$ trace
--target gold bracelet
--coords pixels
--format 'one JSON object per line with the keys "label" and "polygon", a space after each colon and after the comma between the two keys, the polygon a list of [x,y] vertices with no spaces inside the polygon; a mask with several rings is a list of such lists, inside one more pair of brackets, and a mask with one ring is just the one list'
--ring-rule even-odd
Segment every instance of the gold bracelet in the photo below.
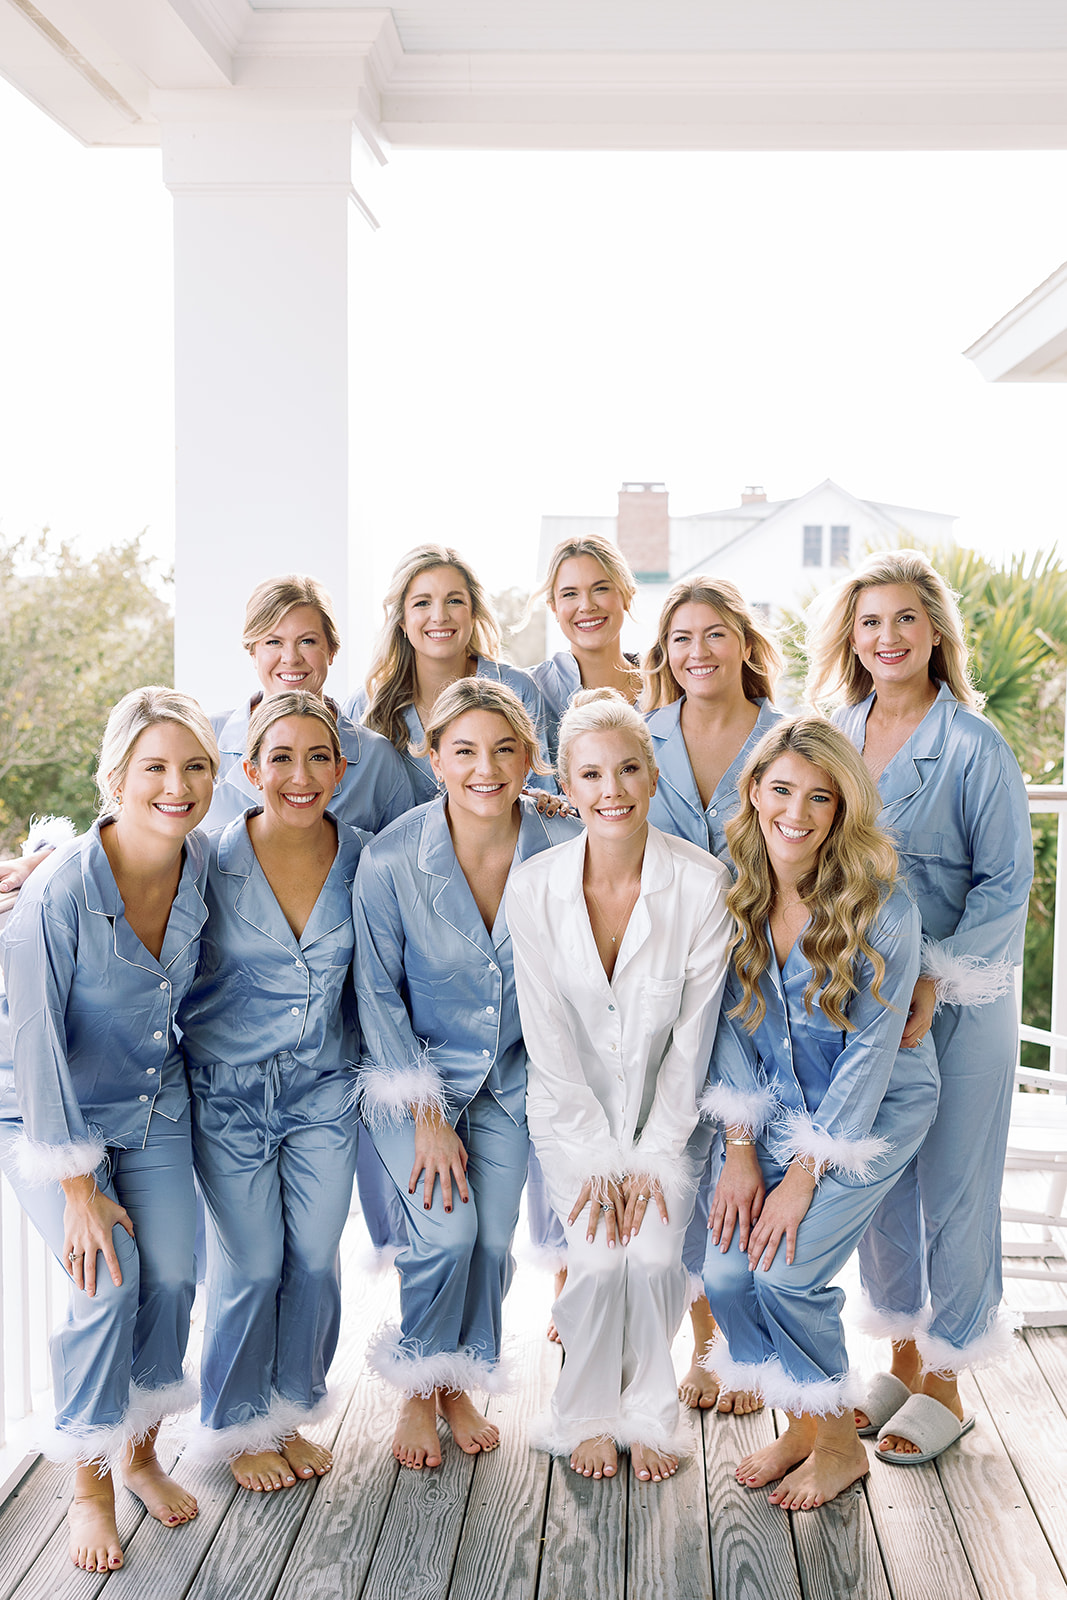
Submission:
{"label": "gold bracelet", "polygon": [[753,1147],[756,1142],[754,1138],[750,1136],[735,1138],[726,1138],[724,1142],[728,1145]]}

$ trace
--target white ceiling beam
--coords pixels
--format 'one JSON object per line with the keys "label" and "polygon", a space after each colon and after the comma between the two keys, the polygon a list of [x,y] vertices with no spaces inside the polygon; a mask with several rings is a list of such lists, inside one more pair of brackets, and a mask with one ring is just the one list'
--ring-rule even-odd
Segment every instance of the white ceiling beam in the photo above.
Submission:
{"label": "white ceiling beam", "polygon": [[1066,262],[1042,284],[1003,317],[964,353],[988,382],[1067,382],[1067,266]]}

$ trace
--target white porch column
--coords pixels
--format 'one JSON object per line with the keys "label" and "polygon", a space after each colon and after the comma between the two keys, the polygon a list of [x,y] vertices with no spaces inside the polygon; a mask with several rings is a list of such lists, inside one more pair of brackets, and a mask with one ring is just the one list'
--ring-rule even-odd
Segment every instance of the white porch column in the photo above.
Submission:
{"label": "white porch column", "polygon": [[[248,662],[238,646],[245,602],[254,583],[274,573],[303,570],[322,578],[334,597],[345,638],[349,611],[349,288],[353,235],[376,221],[353,184],[353,163],[371,159],[350,119],[336,116],[316,120],[304,110],[298,115],[212,121],[208,116],[162,118],[164,180],[174,196],[176,381],[176,684],[199,698],[209,712],[231,706],[250,691]],[[345,657],[335,666],[332,687],[345,689]]]}

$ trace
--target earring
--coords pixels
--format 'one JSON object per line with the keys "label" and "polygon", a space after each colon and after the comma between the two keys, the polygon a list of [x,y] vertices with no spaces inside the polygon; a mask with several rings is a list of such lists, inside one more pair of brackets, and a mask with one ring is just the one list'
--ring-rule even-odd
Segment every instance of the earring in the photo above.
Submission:
{"label": "earring", "polygon": [[933,646],[936,647],[940,645],[941,641],[941,635],[935,635],[933,639]]}

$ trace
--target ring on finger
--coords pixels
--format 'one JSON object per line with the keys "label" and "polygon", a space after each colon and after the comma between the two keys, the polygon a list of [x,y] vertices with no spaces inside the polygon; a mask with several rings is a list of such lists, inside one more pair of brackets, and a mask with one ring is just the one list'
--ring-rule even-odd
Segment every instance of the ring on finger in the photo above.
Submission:
{"label": "ring on finger", "polygon": [[609,1212],[615,1210],[613,1202],[600,1202],[600,1210],[603,1212]]}
{"label": "ring on finger", "polygon": [[637,1194],[637,1201],[647,1203],[650,1197],[649,1195],[641,1193]]}

